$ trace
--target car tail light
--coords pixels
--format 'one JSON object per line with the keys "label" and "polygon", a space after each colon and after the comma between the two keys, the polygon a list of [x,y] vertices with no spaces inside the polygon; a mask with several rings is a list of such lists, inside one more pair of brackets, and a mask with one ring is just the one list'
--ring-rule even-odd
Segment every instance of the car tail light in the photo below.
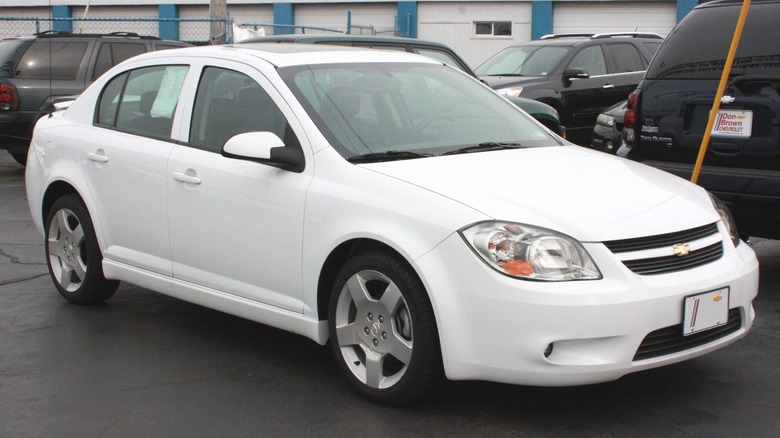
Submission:
{"label": "car tail light", "polygon": [[636,111],[638,107],[639,91],[636,90],[628,96],[627,107],[624,117],[624,127],[623,131],[624,135],[624,139],[628,142],[635,142],[635,127],[637,120],[637,116]]}
{"label": "car tail light", "polygon": [[16,87],[10,84],[0,83],[0,111],[11,111],[18,110],[20,102],[18,93]]}

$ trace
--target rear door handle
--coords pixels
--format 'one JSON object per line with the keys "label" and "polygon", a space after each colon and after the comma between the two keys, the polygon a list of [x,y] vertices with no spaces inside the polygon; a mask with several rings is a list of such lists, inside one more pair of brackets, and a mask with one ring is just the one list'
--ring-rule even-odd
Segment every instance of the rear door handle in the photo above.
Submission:
{"label": "rear door handle", "polygon": [[199,184],[203,181],[196,176],[187,174],[182,172],[173,172],[173,178],[178,181],[186,183],[195,184]]}
{"label": "rear door handle", "polygon": [[109,161],[108,157],[104,156],[102,151],[97,151],[99,152],[88,152],[86,155],[88,159],[92,161],[101,163],[105,163]]}

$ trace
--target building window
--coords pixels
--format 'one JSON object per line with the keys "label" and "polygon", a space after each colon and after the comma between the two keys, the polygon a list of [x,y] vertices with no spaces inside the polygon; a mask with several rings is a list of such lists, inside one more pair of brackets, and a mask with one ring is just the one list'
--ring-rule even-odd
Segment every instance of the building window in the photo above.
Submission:
{"label": "building window", "polygon": [[475,34],[478,36],[512,36],[512,22],[491,22],[474,22],[475,28]]}

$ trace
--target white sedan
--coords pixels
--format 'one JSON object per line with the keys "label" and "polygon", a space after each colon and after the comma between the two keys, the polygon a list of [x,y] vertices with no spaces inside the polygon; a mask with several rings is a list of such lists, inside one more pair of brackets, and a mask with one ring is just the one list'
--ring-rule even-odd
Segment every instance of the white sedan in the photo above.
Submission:
{"label": "white sedan", "polygon": [[648,167],[568,144],[478,81],[436,61],[410,54],[320,46],[247,44],[154,52],[128,60],[102,76],[68,108],[43,119],[37,124],[26,169],[27,194],[35,224],[44,237],[49,269],[56,288],[69,301],[87,305],[108,299],[123,281],[306,336],[322,345],[329,341],[343,374],[367,397],[386,404],[406,403],[432,393],[445,379],[475,379],[526,385],[579,385],[614,380],[626,374],[701,356],[744,338],[755,318],[752,302],[758,291],[758,264],[752,249],[740,240],[726,207],[698,186]]}

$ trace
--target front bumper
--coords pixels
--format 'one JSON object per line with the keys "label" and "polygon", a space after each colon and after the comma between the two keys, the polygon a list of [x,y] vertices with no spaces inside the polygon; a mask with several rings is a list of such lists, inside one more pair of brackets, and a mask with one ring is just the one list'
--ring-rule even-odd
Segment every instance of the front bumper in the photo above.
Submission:
{"label": "front bumper", "polygon": [[[626,374],[689,359],[723,347],[745,336],[755,317],[751,304],[758,291],[758,263],[751,248],[743,242],[735,249],[727,238],[723,243],[725,253],[719,260],[696,268],[669,274],[650,276],[637,275],[620,263],[605,246],[599,243],[585,245],[604,276],[603,280],[548,283],[519,280],[498,274],[471,253],[456,233],[432,251],[416,261],[430,294],[437,320],[446,375],[451,380],[484,380],[515,384],[546,386],[564,386],[588,384],[614,380]],[[724,288],[729,287],[729,309],[739,309],[741,326],[730,333],[686,350],[641,360],[633,358],[643,340],[651,332],[683,323],[684,296]]]}

